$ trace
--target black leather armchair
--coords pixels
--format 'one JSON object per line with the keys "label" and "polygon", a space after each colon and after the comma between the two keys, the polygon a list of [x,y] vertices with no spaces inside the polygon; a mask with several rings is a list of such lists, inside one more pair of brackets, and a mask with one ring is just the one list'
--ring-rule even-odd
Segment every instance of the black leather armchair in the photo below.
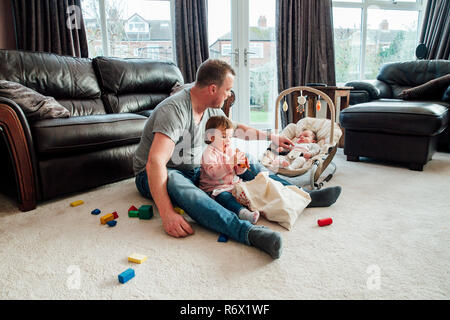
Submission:
{"label": "black leather armchair", "polygon": [[422,85],[434,79],[450,74],[450,61],[444,60],[420,60],[413,61],[389,63],[382,66],[376,80],[366,81],[352,81],[345,84],[354,88],[350,94],[350,107],[343,110],[340,114],[340,122],[345,131],[344,153],[347,155],[347,159],[357,161],[360,156],[370,157],[385,160],[409,163],[410,169],[421,170],[430,159],[439,146],[446,151],[449,147],[448,126],[449,111],[450,103],[442,101],[443,92],[433,96],[425,96],[412,100],[405,100],[401,98],[402,91]]}

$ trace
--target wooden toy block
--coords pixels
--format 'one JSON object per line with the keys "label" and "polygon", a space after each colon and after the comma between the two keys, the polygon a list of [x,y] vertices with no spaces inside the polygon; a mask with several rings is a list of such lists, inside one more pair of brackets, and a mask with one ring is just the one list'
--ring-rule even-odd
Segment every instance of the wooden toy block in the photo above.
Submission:
{"label": "wooden toy block", "polygon": [[227,236],[224,234],[220,234],[218,240],[216,241],[221,242],[227,242],[228,240],[228,236]]}
{"label": "wooden toy block", "polygon": [[125,283],[131,279],[135,276],[135,271],[132,269],[130,268],[126,270],[125,271],[118,275],[118,279],[120,283],[124,284]]}
{"label": "wooden toy block", "polygon": [[105,224],[109,221],[110,221],[114,220],[114,216],[111,212],[110,214],[107,214],[101,217],[100,220],[101,224]]}
{"label": "wooden toy block", "polygon": [[174,210],[181,215],[182,215],[186,212],[184,210],[178,207],[174,207]]}
{"label": "wooden toy block", "polygon": [[112,213],[111,213],[114,217],[114,219],[117,219],[119,216],[117,212],[116,211]]}
{"label": "wooden toy block", "polygon": [[134,253],[128,257],[128,261],[135,263],[141,264],[143,262],[147,260],[147,256],[140,254]]}
{"label": "wooden toy block", "polygon": [[91,210],[91,214],[96,215],[100,214],[102,212],[98,209],[96,209],[92,211]]}
{"label": "wooden toy block", "polygon": [[326,226],[332,224],[333,221],[331,217],[327,217],[329,218],[320,219],[317,221],[319,226],[321,227]]}
{"label": "wooden toy block", "polygon": [[113,220],[107,222],[108,226],[113,227],[117,224],[117,221]]}
{"label": "wooden toy block", "polygon": [[78,201],[75,201],[71,203],[70,202],[70,206],[74,207],[79,205],[84,204],[84,201],[80,200],[76,200]]}
{"label": "wooden toy block", "polygon": [[151,205],[142,205],[139,209],[139,218],[142,219],[151,219],[153,216],[153,210]]}
{"label": "wooden toy block", "polygon": [[139,217],[139,211],[137,210],[130,210],[132,211],[128,211],[128,216],[131,217]]}
{"label": "wooden toy block", "polygon": [[128,210],[128,212],[131,211],[138,211],[138,207],[137,209],[133,204]]}

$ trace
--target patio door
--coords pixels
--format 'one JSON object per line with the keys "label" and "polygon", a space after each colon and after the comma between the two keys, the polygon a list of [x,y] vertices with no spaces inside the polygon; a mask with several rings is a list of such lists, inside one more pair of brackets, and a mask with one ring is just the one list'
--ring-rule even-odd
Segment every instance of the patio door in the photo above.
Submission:
{"label": "patio door", "polygon": [[222,59],[231,64],[237,73],[233,89],[236,95],[236,102],[232,109],[232,116],[233,120],[261,129],[269,129],[274,127],[274,106],[277,95],[275,33],[275,0],[208,0],[208,21],[210,57]]}

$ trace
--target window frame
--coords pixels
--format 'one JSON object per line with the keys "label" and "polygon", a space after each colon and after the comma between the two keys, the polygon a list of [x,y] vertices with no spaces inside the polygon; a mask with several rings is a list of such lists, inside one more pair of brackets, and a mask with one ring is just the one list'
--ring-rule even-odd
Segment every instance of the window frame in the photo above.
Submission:
{"label": "window frame", "polygon": [[418,16],[417,39],[419,39],[423,21],[423,14],[427,0],[418,0],[407,2],[398,2],[394,0],[387,1],[385,0],[355,0],[355,2],[347,2],[336,0],[332,0],[332,8],[352,8],[361,9],[361,26],[360,51],[359,80],[365,80],[365,67],[366,55],[367,33],[368,11],[372,7],[376,5],[377,9],[388,10],[418,11]]}

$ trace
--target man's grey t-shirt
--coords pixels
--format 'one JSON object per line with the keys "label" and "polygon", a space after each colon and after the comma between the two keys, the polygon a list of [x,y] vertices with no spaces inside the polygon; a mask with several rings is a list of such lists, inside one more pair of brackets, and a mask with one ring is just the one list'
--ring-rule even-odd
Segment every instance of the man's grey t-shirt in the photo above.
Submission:
{"label": "man's grey t-shirt", "polygon": [[175,142],[175,148],[171,158],[167,164],[167,168],[175,168],[179,170],[189,170],[200,166],[202,154],[206,146],[204,142],[204,135],[206,122],[210,117],[219,115],[225,116],[224,112],[220,109],[212,108],[208,108],[204,113],[200,123],[196,125],[193,117],[193,113],[190,95],[190,88],[186,88],[161,102],[154,110],[145,124],[142,136],[133,160],[133,168],[136,175],[145,169],[148,159],[148,155],[156,132],[163,133]]}

